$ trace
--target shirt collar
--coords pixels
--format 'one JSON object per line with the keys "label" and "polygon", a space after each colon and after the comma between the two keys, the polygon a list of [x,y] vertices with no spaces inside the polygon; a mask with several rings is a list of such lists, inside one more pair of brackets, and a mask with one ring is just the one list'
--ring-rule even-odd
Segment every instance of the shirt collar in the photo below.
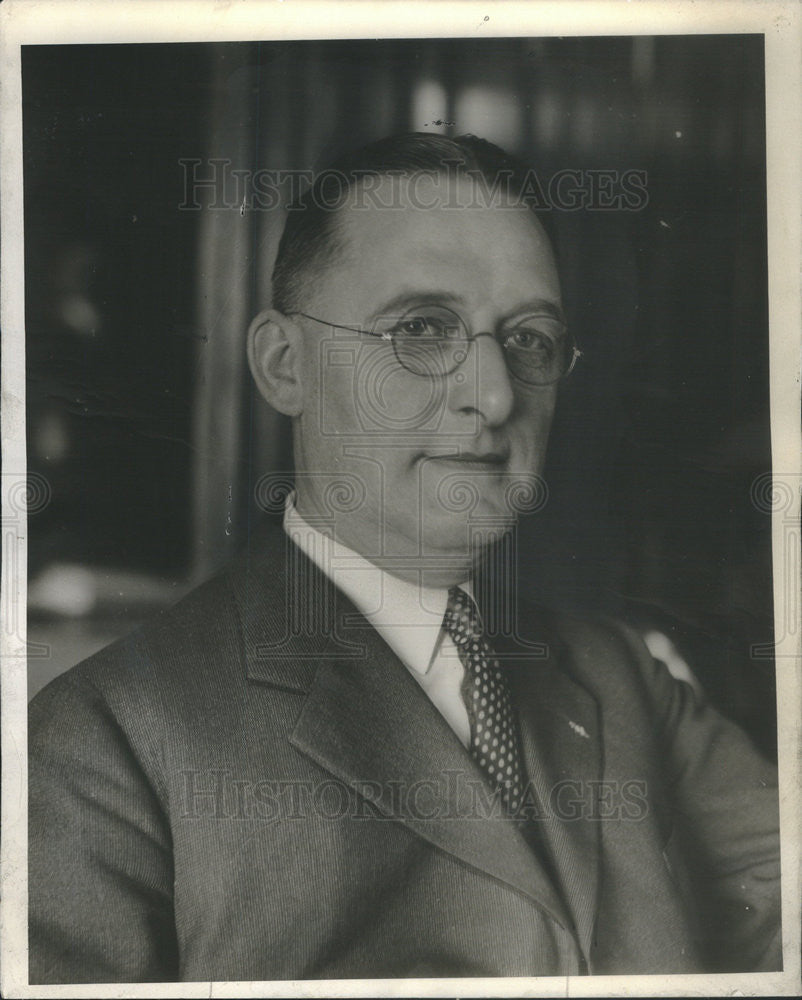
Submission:
{"label": "shirt collar", "polygon": [[[286,502],[283,525],[286,533],[304,553],[352,602],[406,665],[421,676],[427,672],[439,647],[443,620],[448,600],[448,588],[430,588],[397,578],[322,532],[304,519],[294,505],[294,495],[290,494]],[[472,595],[470,580],[459,585]]]}

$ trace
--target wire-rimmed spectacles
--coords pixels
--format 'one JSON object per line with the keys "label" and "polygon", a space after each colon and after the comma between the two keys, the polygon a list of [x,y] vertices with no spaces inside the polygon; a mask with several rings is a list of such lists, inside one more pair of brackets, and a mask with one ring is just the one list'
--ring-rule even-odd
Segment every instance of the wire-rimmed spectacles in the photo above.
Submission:
{"label": "wire-rimmed spectacles", "polygon": [[529,385],[546,386],[558,382],[572,371],[581,353],[565,323],[556,316],[540,312],[527,314],[502,327],[498,333],[482,332],[471,334],[464,320],[450,308],[442,305],[414,306],[400,315],[381,316],[369,327],[354,327],[335,323],[301,312],[295,314],[330,327],[381,338],[392,343],[396,358],[403,368],[415,375],[436,378],[451,375],[466,360],[472,341],[482,336],[492,336],[501,345],[508,369],[515,378]]}

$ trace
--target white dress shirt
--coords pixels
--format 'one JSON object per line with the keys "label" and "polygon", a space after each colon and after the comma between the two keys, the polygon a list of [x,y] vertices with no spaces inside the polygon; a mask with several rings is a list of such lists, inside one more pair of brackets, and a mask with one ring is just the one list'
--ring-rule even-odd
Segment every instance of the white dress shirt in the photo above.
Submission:
{"label": "white dress shirt", "polygon": [[[283,523],[285,531],[304,553],[350,599],[357,609],[372,625],[405,665],[466,747],[470,740],[470,724],[461,691],[464,669],[452,640],[442,626],[448,599],[448,589],[424,587],[393,576],[309,524],[298,512],[291,495],[287,501]],[[470,581],[459,584],[467,593],[472,593]]]}

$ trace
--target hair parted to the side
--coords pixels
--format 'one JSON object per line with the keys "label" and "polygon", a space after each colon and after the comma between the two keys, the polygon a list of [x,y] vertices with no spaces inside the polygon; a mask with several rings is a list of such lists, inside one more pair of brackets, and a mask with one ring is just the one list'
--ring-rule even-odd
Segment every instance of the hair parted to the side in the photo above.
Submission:
{"label": "hair parted to the side", "polygon": [[[338,230],[339,211],[347,201],[349,193],[363,178],[379,175],[411,176],[417,173],[481,177],[489,189],[502,192],[509,201],[526,203],[525,190],[529,172],[523,163],[491,142],[469,134],[451,138],[437,134],[414,132],[390,136],[371,143],[349,153],[318,173],[315,181],[290,209],[279,245],[272,276],[273,307],[286,315],[302,310],[312,281],[346,249]],[[538,206],[530,208],[538,218],[554,246],[552,218]]]}

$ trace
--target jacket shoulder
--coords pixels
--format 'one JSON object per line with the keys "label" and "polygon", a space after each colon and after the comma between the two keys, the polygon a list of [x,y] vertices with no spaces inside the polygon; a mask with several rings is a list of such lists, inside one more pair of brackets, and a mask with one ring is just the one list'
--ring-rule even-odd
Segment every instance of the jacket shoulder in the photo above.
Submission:
{"label": "jacket shoulder", "polygon": [[580,675],[577,679],[588,680],[594,688],[608,681],[617,687],[625,675],[631,682],[653,684],[657,665],[639,633],[620,619],[601,614],[587,615],[544,609],[542,615],[547,631],[567,669]]}
{"label": "jacket shoulder", "polygon": [[119,639],[54,679],[33,698],[28,714],[31,753],[41,742],[52,741],[59,733],[65,741],[81,741],[81,730],[99,725],[118,731],[147,768],[147,757],[156,771],[161,753],[159,735],[185,728],[186,719],[208,717],[210,706],[235,701],[236,687],[244,684],[241,651],[241,629],[228,575],[224,573],[205,583],[131,633]]}
{"label": "jacket shoulder", "polygon": [[118,639],[55,678],[33,700],[53,698],[64,687],[92,687],[112,697],[122,684],[129,688],[139,683],[144,685],[169,686],[171,676],[190,669],[197,675],[219,658],[215,653],[221,649],[235,651],[237,646],[230,641],[236,632],[236,610],[226,573],[222,574],[196,588],[172,606],[161,611],[130,633]]}
{"label": "jacket shoulder", "polygon": [[607,712],[625,718],[645,720],[658,731],[672,729],[676,714],[681,708],[691,712],[699,698],[689,685],[675,678],[666,665],[653,657],[639,632],[622,620],[606,615],[579,615],[552,611],[547,614],[548,631],[557,649],[560,666],[588,691]]}

